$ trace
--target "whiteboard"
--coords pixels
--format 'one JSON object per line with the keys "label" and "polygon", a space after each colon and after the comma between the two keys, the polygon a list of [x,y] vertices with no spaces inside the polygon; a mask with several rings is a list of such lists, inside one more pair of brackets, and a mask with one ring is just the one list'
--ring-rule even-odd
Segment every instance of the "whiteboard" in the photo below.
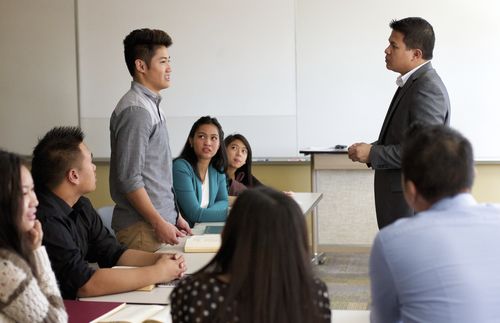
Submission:
{"label": "whiteboard", "polygon": [[391,29],[387,26],[391,20],[412,16],[422,16],[432,24],[436,35],[436,43],[432,63],[448,89],[451,103],[451,126],[456,128],[472,141],[476,160],[500,160],[500,146],[496,143],[500,135],[500,112],[497,96],[498,78],[500,74],[500,2],[492,0],[480,0],[472,2],[467,0],[445,1],[422,0],[418,2],[387,0],[369,1],[355,0],[349,1],[309,0],[299,0],[297,8],[297,97],[298,147],[315,146],[330,146],[337,143],[350,144],[357,141],[371,142],[376,140],[388,107],[396,88],[395,82],[397,74],[385,69],[384,52]]}
{"label": "whiteboard", "polygon": [[[127,34],[134,29],[146,27],[163,29],[171,35],[174,43],[169,50],[172,60],[172,86],[162,92],[162,108],[166,114],[173,156],[178,154],[194,121],[202,115],[212,115],[218,118],[226,133],[241,132],[248,136],[257,154],[263,156],[289,156],[298,154],[297,140],[295,86],[294,2],[289,0],[256,0],[251,2],[229,0],[199,1],[177,1],[153,0],[139,4],[132,0],[78,0],[78,37],[82,127],[86,132],[95,156],[109,158],[109,118],[117,102],[130,86],[130,78],[124,62],[122,41]],[[272,144],[275,140],[281,144]]]}
{"label": "whiteboard", "polygon": [[255,156],[272,157],[299,156],[298,149],[309,146],[326,146],[376,140],[388,106],[396,88],[395,81],[397,75],[384,67],[384,51],[391,30],[388,25],[391,20],[412,16],[423,16],[433,25],[437,37],[433,63],[448,89],[452,106],[451,125],[459,129],[473,142],[478,160],[500,160],[500,145],[494,144],[500,133],[496,124],[500,114],[495,98],[496,76],[500,75],[500,4],[493,0],[420,1],[417,7],[414,2],[390,0],[369,1],[309,0],[258,0],[249,2],[229,0],[197,1],[149,1],[138,10],[137,2],[130,0],[78,0],[78,28],[81,123],[92,141],[94,153],[98,156],[109,157],[109,117],[116,103],[129,87],[130,80],[122,55],[122,40],[132,29],[145,26],[164,29],[173,36],[174,44],[170,50],[173,61],[173,86],[162,92],[171,138],[172,154],[177,155],[195,118],[209,114],[218,117],[227,133],[238,131],[249,137]]}
{"label": "whiteboard", "polygon": [[130,79],[123,58],[122,40],[132,29],[144,27],[160,28],[169,32],[175,41],[170,51],[173,61],[172,87],[162,92],[162,107],[166,113],[173,155],[178,155],[191,125],[199,116],[209,114],[219,118],[226,133],[240,132],[248,136],[256,157],[297,157],[301,148],[309,146],[329,146],[376,139],[395,88],[396,74],[385,69],[383,51],[390,33],[389,22],[396,17],[421,16],[429,20],[434,27],[437,37],[433,63],[448,89],[452,106],[451,125],[464,133],[473,142],[477,160],[500,160],[499,129],[500,112],[496,98],[497,79],[500,74],[500,3],[494,0],[419,1],[418,5],[407,0],[351,1],[329,0],[265,0],[245,1],[224,0],[202,1],[149,0],[140,3],[130,0],[40,0],[35,3],[27,0],[5,0],[0,2],[0,40],[2,44],[0,72],[0,146],[28,155],[39,137],[53,126],[81,124],[86,133],[89,146],[97,157],[109,157],[109,117],[117,101],[130,87]]}

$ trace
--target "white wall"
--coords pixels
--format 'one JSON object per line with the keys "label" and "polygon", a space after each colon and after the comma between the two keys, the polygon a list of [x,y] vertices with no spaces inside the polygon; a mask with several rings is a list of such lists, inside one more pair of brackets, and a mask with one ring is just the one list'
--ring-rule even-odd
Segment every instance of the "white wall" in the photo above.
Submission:
{"label": "white wall", "polygon": [[73,1],[64,0],[1,0],[0,8],[0,147],[30,156],[38,138],[55,125],[78,125],[77,85],[74,7]]}
{"label": "white wall", "polygon": [[[123,57],[123,39],[131,30],[144,27],[164,29],[172,36],[174,44],[169,50],[173,62],[172,87],[162,92],[164,98],[162,106],[166,114],[173,154],[178,155],[192,125],[198,117],[209,114],[218,117],[226,133],[240,131],[246,134],[260,156],[282,156],[295,155],[297,151],[295,89],[294,2],[289,0],[255,0],[250,2],[229,0],[199,1],[172,1],[158,0],[148,1],[146,10],[137,10],[137,2],[133,0],[78,0],[78,31],[80,62],[80,83],[82,127],[93,134],[91,138],[95,156],[109,156],[109,118],[118,100],[130,88],[130,80]],[[270,137],[283,144],[276,145]]]}

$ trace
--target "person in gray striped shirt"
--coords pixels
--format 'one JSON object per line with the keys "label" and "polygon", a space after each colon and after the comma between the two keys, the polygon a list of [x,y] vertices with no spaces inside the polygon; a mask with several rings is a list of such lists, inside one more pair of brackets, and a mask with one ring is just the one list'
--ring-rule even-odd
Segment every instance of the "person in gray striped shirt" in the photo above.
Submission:
{"label": "person in gray striped shirt", "polygon": [[161,98],[160,91],[169,87],[171,69],[168,48],[172,43],[170,36],[162,30],[140,29],[131,32],[124,40],[124,50],[127,67],[133,79],[130,90],[121,98],[111,116],[110,125],[111,158],[110,163],[110,189],[112,198],[116,204],[113,214],[112,226],[119,241],[131,248],[149,251],[156,251],[162,243],[177,244],[178,238],[191,233],[189,226],[176,207],[172,183],[172,156],[169,144],[169,138],[165,116],[160,107]]}

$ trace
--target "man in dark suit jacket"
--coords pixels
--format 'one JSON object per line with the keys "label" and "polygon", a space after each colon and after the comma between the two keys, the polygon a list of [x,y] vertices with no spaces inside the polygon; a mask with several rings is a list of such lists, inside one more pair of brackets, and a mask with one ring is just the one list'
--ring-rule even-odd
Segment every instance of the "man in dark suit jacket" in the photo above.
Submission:
{"label": "man in dark suit jacket", "polygon": [[349,157],[352,161],[366,163],[375,170],[375,197],[378,228],[382,228],[390,224],[399,218],[413,215],[413,211],[407,204],[403,195],[401,183],[401,148],[400,144],[406,131],[410,125],[416,122],[427,124],[449,124],[450,116],[450,103],[446,88],[439,76],[431,64],[435,39],[433,28],[428,22],[421,18],[412,17],[393,21],[390,25],[392,32],[389,39],[389,45],[385,50],[386,68],[400,74],[396,82],[398,87],[387,112],[378,140],[372,144],[362,143],[356,143],[350,146],[348,150]]}

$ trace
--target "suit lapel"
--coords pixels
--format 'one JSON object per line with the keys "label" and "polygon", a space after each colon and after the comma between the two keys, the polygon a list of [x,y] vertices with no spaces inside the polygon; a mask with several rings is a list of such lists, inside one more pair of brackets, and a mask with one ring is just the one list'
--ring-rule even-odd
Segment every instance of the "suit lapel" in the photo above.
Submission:
{"label": "suit lapel", "polygon": [[390,120],[395,109],[396,103],[399,102],[398,96],[399,97],[401,93],[401,89],[399,86],[394,95],[388,110],[385,117],[382,128],[379,135],[378,141],[380,142],[382,141],[387,129]]}
{"label": "suit lapel", "polygon": [[403,87],[398,87],[398,88],[392,100],[387,113],[381,130],[379,135],[378,142],[382,142],[384,138],[391,120],[394,113],[398,107],[402,97],[403,97],[412,84],[414,82],[422,75],[432,69],[431,63],[429,62],[414,72],[406,82]]}

